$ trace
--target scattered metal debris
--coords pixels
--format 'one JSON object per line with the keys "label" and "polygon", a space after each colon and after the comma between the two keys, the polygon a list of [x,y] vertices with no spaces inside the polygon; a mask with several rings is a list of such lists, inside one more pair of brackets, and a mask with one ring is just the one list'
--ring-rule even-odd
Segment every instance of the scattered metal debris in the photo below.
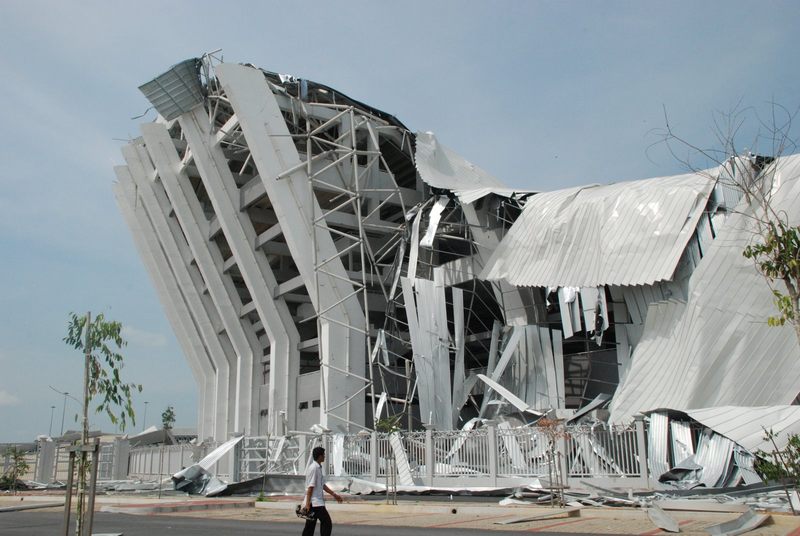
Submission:
{"label": "scattered metal debris", "polygon": [[676,533],[680,532],[678,521],[671,516],[656,504],[651,504],[646,510],[649,518],[657,527],[667,532]]}
{"label": "scattered metal debris", "polygon": [[748,510],[736,519],[706,528],[707,533],[716,536],[735,536],[748,532],[757,528],[770,519],[770,515],[758,514],[751,509]]}
{"label": "scattered metal debris", "polygon": [[581,507],[571,507],[567,508],[562,508],[534,515],[507,519],[494,522],[494,524],[504,525],[515,524],[550,519],[576,517],[580,515]]}
{"label": "scattered metal debris", "polygon": [[227,484],[212,474],[211,470],[217,462],[243,439],[242,435],[224,443],[218,447],[197,463],[178,472],[173,475],[174,489],[192,494],[198,494],[212,496],[222,493],[226,489]]}

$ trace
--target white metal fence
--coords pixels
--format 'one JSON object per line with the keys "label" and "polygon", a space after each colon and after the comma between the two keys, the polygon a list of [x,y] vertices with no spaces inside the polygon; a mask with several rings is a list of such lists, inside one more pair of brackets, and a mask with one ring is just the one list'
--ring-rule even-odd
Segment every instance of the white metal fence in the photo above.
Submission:
{"label": "white metal fence", "polygon": [[610,477],[618,476],[631,477],[638,477],[642,475],[637,429],[633,426],[620,426],[616,427],[578,427],[570,430],[569,447],[566,452],[568,469],[570,477],[595,477],[599,476]]}
{"label": "white metal fence", "polygon": [[198,461],[215,446],[196,447],[188,444],[179,444],[179,445],[138,447],[131,449],[129,456],[129,477],[144,479],[169,476]]}
{"label": "white metal fence", "polygon": [[[387,434],[374,432],[316,435],[298,433],[284,437],[245,437],[230,454],[221,459],[212,469],[212,473],[229,482],[255,478],[265,474],[303,474],[312,447],[323,444],[328,452],[328,475],[354,477],[381,482],[388,476],[396,476],[399,484],[491,486],[517,484],[537,478],[544,482],[568,483],[584,479],[629,479],[626,483],[633,486],[648,486],[644,422],[636,421],[628,426],[574,426],[555,428],[533,427],[517,428],[489,426],[467,431],[431,431]],[[120,449],[117,441],[113,444],[102,444],[100,454],[99,479],[111,479],[126,467],[128,478],[154,479],[165,478],[198,461],[218,445],[206,442],[201,445],[150,446]],[[51,458],[48,473],[59,477],[66,457],[60,448]]]}
{"label": "white metal fence", "polygon": [[237,451],[236,479],[254,478],[266,473],[301,474],[305,468],[311,449],[321,443],[327,448],[328,473],[334,476],[353,477],[382,482],[386,477],[396,473],[400,484],[449,485],[457,479],[460,486],[469,481],[473,485],[494,485],[538,478],[546,482],[568,483],[572,480],[591,478],[610,479],[639,479],[627,482],[631,485],[646,485],[647,473],[639,461],[644,460],[644,425],[639,421],[629,426],[575,426],[552,429],[535,427],[527,428],[506,428],[490,426],[468,431],[434,431],[388,434],[375,432],[369,433],[311,436],[300,434],[284,438],[254,437],[244,438]]}
{"label": "white metal fence", "polygon": [[643,431],[633,425],[620,427],[568,427],[554,433],[535,428],[504,428],[487,427],[470,431],[433,431],[401,434],[403,452],[397,452],[391,447],[388,433],[345,437],[341,475],[365,478],[385,478],[388,465],[385,460],[401,457],[397,465],[401,477],[406,463],[412,479],[426,481],[442,478],[468,478],[481,479],[541,477],[549,480],[557,478],[647,478],[640,464],[640,448],[644,444]]}

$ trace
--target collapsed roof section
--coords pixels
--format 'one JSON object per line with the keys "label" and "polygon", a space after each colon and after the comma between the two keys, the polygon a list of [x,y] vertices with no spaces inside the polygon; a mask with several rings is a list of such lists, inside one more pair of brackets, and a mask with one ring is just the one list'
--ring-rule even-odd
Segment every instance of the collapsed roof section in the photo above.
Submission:
{"label": "collapsed roof section", "polygon": [[657,282],[672,280],[679,261],[701,218],[715,183],[707,174],[690,174],[679,176],[583,187],[544,193],[532,197],[511,230],[493,254],[480,276],[487,280],[503,280],[518,286],[551,287],[581,287],[650,285]]}
{"label": "collapsed roof section", "polygon": [[[737,443],[752,453],[777,449],[781,451],[786,448],[791,435],[800,434],[800,406],[794,405],[754,407],[728,406],[686,410],[686,414],[696,421]],[[775,433],[774,444],[765,438],[765,430],[769,430]]]}
{"label": "collapsed roof section", "polygon": [[[665,407],[688,409],[724,404],[787,404],[796,396],[795,347],[783,328],[770,335],[753,321],[766,316],[772,295],[741,255],[741,217],[730,215],[740,193],[715,180],[724,170],[544,193],[513,190],[444,146],[430,133],[411,134],[397,119],[323,85],[206,56],[199,64],[198,92],[181,86],[173,99],[168,71],[162,84],[146,84],[151,103],[168,103],[188,95],[197,100],[172,107],[123,150],[126,165],[117,168],[117,197],[201,391],[200,437],[226,438],[232,432],[281,434],[318,425],[342,433],[383,424],[448,429],[494,417],[527,425],[549,410],[561,416],[611,401],[613,420],[628,420],[634,413]],[[794,164],[783,173],[786,185],[800,174]],[[766,362],[777,367],[773,382]],[[751,382],[743,390],[736,375]]]}
{"label": "collapsed roof section", "polygon": [[441,144],[433,133],[429,132],[416,134],[415,160],[417,169],[422,180],[431,187],[449,191],[456,195],[462,204],[469,204],[487,195],[492,194],[508,197],[525,191],[507,188],[503,183],[484,170],[468,161]]}
{"label": "collapsed roof section", "polygon": [[[790,326],[770,327],[765,320],[774,313],[774,297],[764,278],[755,270],[752,261],[743,257],[742,251],[753,239],[756,223],[748,207],[742,204],[717,231],[717,238],[708,245],[705,256],[691,277],[687,300],[669,300],[650,306],[641,340],[635,350],[629,375],[619,388],[611,405],[612,419],[623,422],[635,413],[665,407],[683,410],[721,406],[766,406],[790,404],[795,400],[800,382],[800,361],[797,357],[798,342]],[[800,155],[781,158],[777,165],[775,191],[772,200],[776,213],[785,213],[791,221],[800,221]]]}

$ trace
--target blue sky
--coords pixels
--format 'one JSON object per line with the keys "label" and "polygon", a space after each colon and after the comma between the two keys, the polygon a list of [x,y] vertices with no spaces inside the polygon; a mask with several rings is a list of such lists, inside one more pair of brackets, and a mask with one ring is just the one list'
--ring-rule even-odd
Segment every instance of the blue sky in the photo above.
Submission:
{"label": "blue sky", "polygon": [[[513,187],[541,190],[674,174],[684,171],[652,132],[663,127],[665,107],[675,130],[703,147],[713,146],[712,113],[741,105],[767,117],[771,100],[795,110],[800,102],[800,78],[795,57],[800,44],[800,2],[659,2],[423,1],[189,2],[119,1],[49,2],[0,1],[0,63],[2,78],[0,153],[0,442],[29,440],[48,431],[54,405],[53,432],[60,431],[63,398],[47,386],[77,394],[81,386],[81,358],[62,343],[69,311],[103,313],[125,324],[127,337],[125,379],[145,386],[135,399],[141,428],[145,400],[149,402],[147,424],[156,424],[164,407],[175,405],[178,426],[194,426],[197,397],[194,383],[112,195],[113,166],[123,162],[119,150],[125,140],[138,135],[139,116],[149,105],[136,88],[181,60],[222,47],[226,61],[243,62],[321,82],[397,116],[413,130],[433,130],[441,141]],[[68,400],[65,428],[74,428],[78,404]],[[745,147],[755,131],[749,122],[740,133]],[[99,415],[92,421],[109,432],[114,428]]]}

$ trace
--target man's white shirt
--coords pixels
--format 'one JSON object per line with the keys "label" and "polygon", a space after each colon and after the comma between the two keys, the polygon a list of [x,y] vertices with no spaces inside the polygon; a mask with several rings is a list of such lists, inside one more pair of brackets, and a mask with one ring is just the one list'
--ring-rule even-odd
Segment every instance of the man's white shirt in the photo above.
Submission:
{"label": "man's white shirt", "polygon": [[315,461],[312,461],[308,466],[306,470],[306,477],[305,481],[306,489],[313,486],[313,489],[311,497],[311,507],[317,507],[324,506],[325,504],[323,493],[324,490],[325,480],[321,465]]}

